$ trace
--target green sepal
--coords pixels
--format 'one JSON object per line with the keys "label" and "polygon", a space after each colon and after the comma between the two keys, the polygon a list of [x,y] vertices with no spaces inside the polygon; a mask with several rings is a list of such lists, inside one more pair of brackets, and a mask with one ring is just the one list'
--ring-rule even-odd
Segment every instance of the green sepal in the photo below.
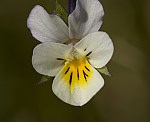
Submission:
{"label": "green sepal", "polygon": [[97,68],[97,70],[98,72],[108,76],[112,76],[111,75],[109,72],[107,67],[105,66],[101,68]]}
{"label": "green sepal", "polygon": [[37,84],[42,84],[43,83],[51,80],[52,78],[53,77],[43,75],[41,78],[41,80],[36,84],[39,85]]}
{"label": "green sepal", "polygon": [[63,5],[59,4],[60,3],[56,0],[56,10],[55,11],[57,16],[59,16],[66,24],[68,21],[68,14],[67,10],[63,7],[61,6]]}

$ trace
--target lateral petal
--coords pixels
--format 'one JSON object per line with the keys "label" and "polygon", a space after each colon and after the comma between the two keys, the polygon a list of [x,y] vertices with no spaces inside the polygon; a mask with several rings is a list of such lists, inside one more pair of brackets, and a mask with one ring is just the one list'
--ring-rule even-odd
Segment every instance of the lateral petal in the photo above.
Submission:
{"label": "lateral petal", "polygon": [[35,47],[33,51],[32,62],[32,64],[34,68],[38,73],[49,76],[56,76],[63,66],[66,59],[69,58],[71,50],[72,50],[72,46],[71,48],[70,46],[58,43],[50,42],[44,42],[40,44]]}
{"label": "lateral petal", "polygon": [[113,44],[110,38],[107,33],[103,32],[96,32],[89,34],[80,41],[75,45],[75,48],[85,55],[88,59],[91,65],[95,67],[96,68],[100,68],[106,65],[111,58],[114,50]]}

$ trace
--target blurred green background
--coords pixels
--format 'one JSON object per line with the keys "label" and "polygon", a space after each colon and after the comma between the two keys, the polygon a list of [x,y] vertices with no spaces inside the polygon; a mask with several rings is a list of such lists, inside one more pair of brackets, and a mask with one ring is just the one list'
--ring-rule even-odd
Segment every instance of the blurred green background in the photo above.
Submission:
{"label": "blurred green background", "polygon": [[[60,100],[53,94],[51,89],[52,81],[44,83],[40,85],[35,84],[40,80],[41,76],[35,72],[31,64],[32,50],[39,42],[31,36],[31,34],[26,24],[27,19],[31,9],[37,4],[42,5],[50,14],[55,8],[55,0],[1,0],[0,3],[0,73],[0,122],[59,122],[57,121],[66,122],[139,122],[150,122],[150,74],[149,76],[150,48],[150,0],[100,0],[103,6],[105,11],[104,21],[101,30],[106,31],[110,36],[114,42],[115,50],[112,60],[109,62],[108,67],[113,77],[108,77],[104,76],[105,80],[105,86],[89,103],[82,107],[76,107],[66,104]],[[67,1],[57,0],[66,8]]]}

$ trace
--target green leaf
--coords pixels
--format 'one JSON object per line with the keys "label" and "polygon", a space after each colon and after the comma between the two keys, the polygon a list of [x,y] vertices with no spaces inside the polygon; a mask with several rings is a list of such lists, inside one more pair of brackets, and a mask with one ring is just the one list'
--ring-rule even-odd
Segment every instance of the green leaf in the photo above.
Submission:
{"label": "green leaf", "polygon": [[66,24],[68,21],[68,13],[66,9],[62,7],[63,6],[59,4],[57,0],[56,1],[56,10],[55,11],[57,16],[59,16]]}
{"label": "green leaf", "polygon": [[51,80],[52,78],[49,76],[45,76],[44,74],[41,78],[41,80],[36,84],[39,85],[37,84],[42,84],[43,83]]}
{"label": "green leaf", "polygon": [[111,75],[109,72],[107,67],[105,66],[101,68],[97,68],[97,71],[100,73],[104,74],[108,76],[112,76]]}

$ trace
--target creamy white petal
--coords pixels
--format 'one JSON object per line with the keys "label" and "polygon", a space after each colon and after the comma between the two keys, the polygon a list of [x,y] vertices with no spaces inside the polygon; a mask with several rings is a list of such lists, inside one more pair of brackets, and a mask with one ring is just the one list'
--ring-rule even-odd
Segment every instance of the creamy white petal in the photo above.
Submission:
{"label": "creamy white petal", "polygon": [[58,43],[48,42],[44,42],[40,44],[35,47],[33,51],[32,62],[34,68],[38,73],[49,76],[55,76],[60,71],[64,64],[65,60],[66,59],[68,58],[72,49],[72,47],[62,44]]}
{"label": "creamy white petal", "polygon": [[[63,68],[58,74],[55,78],[52,85],[52,89],[55,95],[63,101],[69,104],[76,106],[81,106],[87,103],[104,85],[104,81],[102,77],[98,72],[97,70],[92,67],[89,63],[84,65],[88,67],[88,71],[82,64],[76,67],[77,66],[73,66],[73,64],[66,64]],[[73,68],[77,67],[76,68],[76,69]]]}
{"label": "creamy white petal", "polygon": [[69,36],[68,32],[68,28],[66,24],[64,23],[62,19],[57,16],[52,14],[50,15],[48,14],[44,8],[38,5],[36,5],[32,10],[27,21],[27,25],[29,29],[30,29],[33,36],[34,37],[41,42],[49,41],[63,43],[67,41],[69,37],[68,34]]}
{"label": "creamy white petal", "polygon": [[108,35],[107,33],[103,32],[95,32],[93,33],[92,33],[83,38],[82,40],[75,45],[75,48],[80,51],[86,55],[90,63],[96,68],[100,68],[106,65],[111,58],[113,53],[114,49],[112,41]]}
{"label": "creamy white petal", "polygon": [[76,7],[74,11],[70,14],[68,19],[69,29],[69,34],[70,38],[82,39],[84,37],[88,34],[94,32],[95,32],[99,30],[102,23],[102,19],[104,14],[103,8],[101,4],[98,0],[77,0],[76,5]]}

